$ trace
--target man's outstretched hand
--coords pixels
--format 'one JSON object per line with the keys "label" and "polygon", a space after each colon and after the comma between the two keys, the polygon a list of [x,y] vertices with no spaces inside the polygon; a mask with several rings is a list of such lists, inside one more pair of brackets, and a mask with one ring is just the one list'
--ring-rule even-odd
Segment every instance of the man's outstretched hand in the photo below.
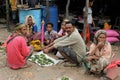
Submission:
{"label": "man's outstretched hand", "polygon": [[45,49],[43,49],[44,54],[45,53],[48,53],[49,51],[49,49],[47,48]]}

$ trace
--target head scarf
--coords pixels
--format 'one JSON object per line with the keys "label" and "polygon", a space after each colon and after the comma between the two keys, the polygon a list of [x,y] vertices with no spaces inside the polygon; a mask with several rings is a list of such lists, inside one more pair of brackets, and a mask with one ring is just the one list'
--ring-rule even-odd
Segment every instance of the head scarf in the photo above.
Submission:
{"label": "head scarf", "polygon": [[34,17],[31,15],[27,15],[25,19],[25,24],[28,24],[28,18],[31,17],[34,24],[35,22]]}
{"label": "head scarf", "polygon": [[97,44],[98,42],[98,37],[102,34],[104,34],[106,37],[107,34],[105,30],[99,30],[95,33],[94,38],[94,43]]}
{"label": "head scarf", "polygon": [[26,25],[21,23],[17,23],[19,24],[16,24],[15,29],[15,31],[22,29],[24,27],[26,27]]}

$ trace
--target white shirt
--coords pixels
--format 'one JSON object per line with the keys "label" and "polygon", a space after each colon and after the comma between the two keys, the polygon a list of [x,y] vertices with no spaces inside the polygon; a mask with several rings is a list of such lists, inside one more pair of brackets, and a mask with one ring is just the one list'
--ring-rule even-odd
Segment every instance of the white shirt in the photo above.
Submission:
{"label": "white shirt", "polygon": [[[88,24],[92,24],[92,11],[91,7],[88,7],[88,13],[87,18]],[[83,9],[84,13],[85,11],[85,6]]]}

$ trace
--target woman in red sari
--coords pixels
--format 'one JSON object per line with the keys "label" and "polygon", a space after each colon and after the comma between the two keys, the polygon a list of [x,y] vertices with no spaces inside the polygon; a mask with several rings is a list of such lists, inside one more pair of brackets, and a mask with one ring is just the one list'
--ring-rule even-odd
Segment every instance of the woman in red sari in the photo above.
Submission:
{"label": "woman in red sari", "polygon": [[28,67],[28,65],[26,63],[27,58],[30,56],[32,51],[33,51],[32,47],[28,47],[26,41],[26,37],[25,37],[27,30],[26,25],[24,24],[20,24],[18,25],[17,25],[15,29],[15,33],[14,33],[8,37],[7,42],[5,43],[7,43],[6,47],[7,59],[8,66],[13,69],[18,69]]}

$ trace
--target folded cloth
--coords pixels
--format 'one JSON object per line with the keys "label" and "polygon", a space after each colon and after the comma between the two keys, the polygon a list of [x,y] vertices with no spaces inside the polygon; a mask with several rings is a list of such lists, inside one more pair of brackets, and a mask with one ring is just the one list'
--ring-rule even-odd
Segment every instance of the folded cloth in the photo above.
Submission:
{"label": "folded cloth", "polygon": [[120,67],[113,67],[115,68],[110,68],[107,70],[106,77],[111,78],[109,79],[113,80],[118,77],[118,76],[120,72]]}
{"label": "folded cloth", "polygon": [[[120,66],[120,60],[114,60],[116,61],[112,61],[105,69],[107,72],[106,73],[106,77],[110,78],[112,80],[116,78],[119,74],[120,73],[120,69],[119,64]],[[113,75],[113,73],[114,73],[114,74]]]}
{"label": "folded cloth", "polygon": [[106,70],[117,66],[120,65],[120,60],[114,60],[116,61],[112,61],[105,69]]}

